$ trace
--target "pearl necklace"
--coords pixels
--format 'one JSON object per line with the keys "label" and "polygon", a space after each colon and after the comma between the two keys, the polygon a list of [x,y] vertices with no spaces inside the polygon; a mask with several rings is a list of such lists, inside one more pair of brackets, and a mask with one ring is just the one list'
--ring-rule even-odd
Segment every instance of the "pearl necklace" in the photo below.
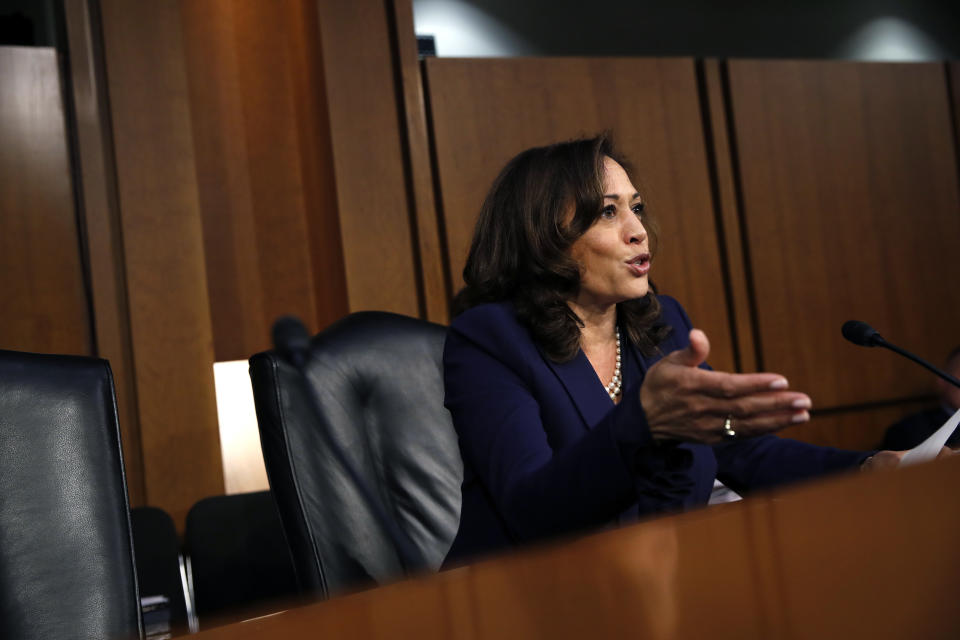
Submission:
{"label": "pearl necklace", "polygon": [[619,329],[617,326],[616,331],[616,363],[613,377],[610,383],[604,386],[611,399],[615,401],[620,394],[622,386],[621,367],[621,343]]}

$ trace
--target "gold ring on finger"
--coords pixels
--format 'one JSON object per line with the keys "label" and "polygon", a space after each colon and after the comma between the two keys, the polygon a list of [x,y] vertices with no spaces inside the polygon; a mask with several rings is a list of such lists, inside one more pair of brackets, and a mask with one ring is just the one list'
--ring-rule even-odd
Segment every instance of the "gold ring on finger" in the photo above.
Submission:
{"label": "gold ring on finger", "polygon": [[722,436],[724,440],[734,440],[737,436],[736,431],[732,427],[732,416],[728,414],[723,425],[722,432]]}

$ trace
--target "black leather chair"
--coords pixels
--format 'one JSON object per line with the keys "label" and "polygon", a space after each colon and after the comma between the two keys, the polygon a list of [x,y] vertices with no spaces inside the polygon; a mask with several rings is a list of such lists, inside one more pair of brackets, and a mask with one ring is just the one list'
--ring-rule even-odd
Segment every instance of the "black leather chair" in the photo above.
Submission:
{"label": "black leather chair", "polygon": [[[408,573],[390,530],[381,524],[376,511],[384,512],[415,549],[423,564],[413,570],[437,570],[452,543],[459,521],[462,466],[456,434],[443,403],[442,356],[446,327],[386,312],[359,312],[342,319],[312,339],[306,366],[311,391],[295,368],[272,351],[254,355],[249,362],[266,469],[293,556],[301,591],[325,596],[397,579]],[[330,445],[330,437],[346,456],[375,500],[369,503]],[[319,417],[307,393],[316,393]]]}
{"label": "black leather chair", "polygon": [[107,361],[97,359],[0,351],[0,637],[20,640],[74,638],[131,638],[143,636],[113,381]]}
{"label": "black leather chair", "polygon": [[131,521],[139,589],[142,599],[159,596],[167,599],[166,606],[155,609],[148,603],[142,610],[146,635],[150,636],[155,626],[163,628],[163,623],[157,624],[157,619],[166,620],[173,635],[183,635],[188,629],[188,609],[193,610],[184,585],[186,576],[184,559],[181,553],[181,543],[171,516],[164,510],[156,507],[142,506],[131,509]]}
{"label": "black leather chair", "polygon": [[292,561],[273,497],[269,491],[209,497],[199,501],[188,511],[184,536],[184,549],[189,559],[197,615],[201,629],[209,626],[211,620],[230,612],[243,612],[248,615],[260,615],[277,611],[287,607],[298,592]]}

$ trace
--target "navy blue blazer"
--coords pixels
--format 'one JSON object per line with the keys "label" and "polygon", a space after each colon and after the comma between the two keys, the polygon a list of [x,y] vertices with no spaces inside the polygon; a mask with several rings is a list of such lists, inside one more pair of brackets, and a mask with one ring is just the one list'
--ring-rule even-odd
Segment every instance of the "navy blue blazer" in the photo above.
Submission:
{"label": "navy blue blazer", "polygon": [[653,443],[639,397],[639,387],[648,368],[664,354],[686,347],[691,324],[681,306],[671,297],[660,296],[661,320],[673,328],[655,357],[644,357],[635,347],[625,345],[623,364],[624,394],[615,406],[582,350],[568,363],[555,363],[542,354],[508,302],[480,305],[456,317],[450,328],[444,350],[445,401],[458,434],[464,465],[460,528],[447,558],[447,565],[525,542],[594,529],[643,516],[707,504],[715,477],[739,493],[858,466],[868,454],[819,447],[766,435],[713,446],[694,444],[663,445]]}

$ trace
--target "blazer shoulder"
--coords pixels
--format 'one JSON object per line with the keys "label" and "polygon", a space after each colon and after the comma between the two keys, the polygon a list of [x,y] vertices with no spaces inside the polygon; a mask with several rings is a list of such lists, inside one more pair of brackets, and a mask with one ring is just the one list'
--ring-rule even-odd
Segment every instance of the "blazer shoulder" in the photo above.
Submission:
{"label": "blazer shoulder", "polygon": [[447,339],[446,350],[459,347],[465,341],[502,360],[511,361],[516,360],[520,361],[529,360],[537,351],[530,332],[520,321],[513,306],[507,302],[481,304],[468,310],[455,318],[451,324]]}
{"label": "blazer shoulder", "polygon": [[675,327],[682,327],[689,324],[689,320],[685,311],[678,301],[670,295],[658,295],[657,297],[661,307],[661,318],[665,323]]}
{"label": "blazer shoulder", "polygon": [[500,345],[505,345],[513,347],[520,343],[532,341],[529,330],[521,323],[512,304],[505,302],[481,304],[468,310],[455,318],[451,324],[451,332],[459,334],[480,345],[490,347]]}

